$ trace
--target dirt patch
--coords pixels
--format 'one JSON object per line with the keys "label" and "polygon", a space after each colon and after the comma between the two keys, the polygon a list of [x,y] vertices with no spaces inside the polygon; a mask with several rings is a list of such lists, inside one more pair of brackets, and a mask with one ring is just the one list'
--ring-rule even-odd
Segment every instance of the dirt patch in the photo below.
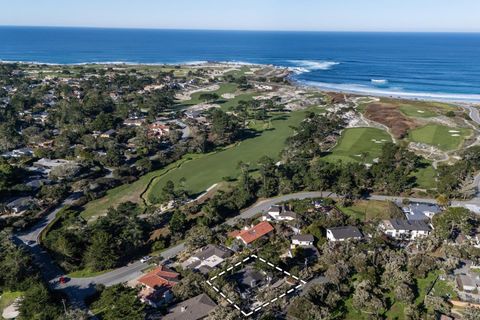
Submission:
{"label": "dirt patch", "polygon": [[411,119],[406,117],[403,113],[398,110],[397,106],[391,104],[385,103],[375,102],[367,106],[365,112],[365,117],[370,120],[380,123],[388,127],[391,133],[396,139],[400,139],[405,137],[412,128],[418,127],[415,121]]}

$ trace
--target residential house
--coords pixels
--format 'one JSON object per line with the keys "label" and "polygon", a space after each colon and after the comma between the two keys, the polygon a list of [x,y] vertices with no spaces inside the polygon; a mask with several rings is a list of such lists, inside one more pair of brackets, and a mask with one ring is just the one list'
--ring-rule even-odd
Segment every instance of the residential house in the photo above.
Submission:
{"label": "residential house", "polygon": [[313,235],[307,234],[303,235],[300,234],[292,236],[291,241],[292,247],[300,246],[302,247],[306,247],[313,246],[314,242],[314,238]]}
{"label": "residential house", "polygon": [[477,285],[475,281],[472,277],[468,275],[461,274],[456,276],[456,279],[457,287],[460,291],[469,292],[471,293],[477,290]]}
{"label": "residential house", "polygon": [[7,210],[14,214],[19,215],[23,213],[31,208],[34,202],[34,200],[32,197],[28,196],[29,197],[20,197],[6,204],[6,206]]}
{"label": "residential house", "polygon": [[264,272],[259,271],[249,266],[234,275],[234,277],[237,283],[242,290],[248,291],[266,283],[269,279],[269,276]]}
{"label": "residential house", "polygon": [[357,227],[351,226],[341,226],[343,227],[328,228],[327,231],[327,239],[332,242],[344,241],[351,240],[360,240],[363,238],[363,234],[361,232]]}
{"label": "residential house", "polygon": [[413,240],[419,237],[423,237],[428,236],[431,232],[431,228],[425,221],[421,220],[416,220],[408,221],[410,220],[393,219],[388,220],[384,220],[380,225],[380,229],[387,235],[395,239],[402,240]]}
{"label": "residential house", "polygon": [[265,221],[292,221],[297,219],[297,215],[293,212],[288,210],[283,206],[275,205],[271,207],[270,208],[262,218]]}
{"label": "residential house", "polygon": [[155,137],[159,138],[166,135],[170,132],[170,127],[165,124],[161,122],[157,122],[150,124],[148,128],[148,133],[149,137]]}
{"label": "residential house", "polygon": [[173,295],[170,289],[179,282],[179,274],[171,270],[164,266],[159,266],[136,281],[143,287],[139,293],[139,297],[141,301],[154,307],[158,307],[167,303],[173,299]]}
{"label": "residential house", "polygon": [[142,126],[145,122],[145,118],[130,118],[125,120],[124,120],[123,124],[126,126],[133,127],[138,127]]}
{"label": "residential house", "polygon": [[242,230],[232,232],[228,235],[231,237],[240,240],[243,244],[248,245],[253,242],[271,233],[274,229],[272,225],[266,221],[262,221],[256,225],[249,228],[247,227]]}
{"label": "residential house", "polygon": [[441,211],[440,207],[434,204],[422,203],[411,203],[410,205],[403,208],[403,212],[404,212],[407,219],[411,221],[420,220],[427,220],[432,219],[433,216]]}
{"label": "residential house", "polygon": [[117,132],[113,129],[110,129],[100,134],[100,137],[105,138],[112,138],[116,133]]}
{"label": "residential house", "polygon": [[173,307],[169,309],[167,314],[161,318],[164,320],[199,320],[204,319],[214,310],[217,305],[209,296],[204,293],[197,296],[179,303]]}
{"label": "residential house", "polygon": [[232,255],[231,251],[223,247],[213,244],[209,244],[201,249],[194,255],[192,256],[183,263],[182,264],[183,269],[192,269],[200,271],[202,273],[207,273],[217,266],[221,264],[224,260]]}

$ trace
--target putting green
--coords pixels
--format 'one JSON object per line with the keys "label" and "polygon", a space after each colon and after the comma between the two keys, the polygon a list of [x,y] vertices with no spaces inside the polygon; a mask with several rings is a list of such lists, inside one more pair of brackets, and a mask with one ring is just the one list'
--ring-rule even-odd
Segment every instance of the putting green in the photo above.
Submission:
{"label": "putting green", "polygon": [[464,140],[472,134],[472,130],[464,128],[454,128],[442,125],[432,124],[427,125],[411,131],[408,137],[410,141],[428,144],[438,148],[445,151],[453,150],[459,148],[463,144]]}
{"label": "putting green", "polygon": [[344,130],[340,139],[336,147],[324,159],[331,162],[343,161],[344,162],[357,162],[372,163],[373,159],[377,158],[381,153],[382,146],[387,142],[392,142],[391,136],[384,130],[373,128],[353,128]]}

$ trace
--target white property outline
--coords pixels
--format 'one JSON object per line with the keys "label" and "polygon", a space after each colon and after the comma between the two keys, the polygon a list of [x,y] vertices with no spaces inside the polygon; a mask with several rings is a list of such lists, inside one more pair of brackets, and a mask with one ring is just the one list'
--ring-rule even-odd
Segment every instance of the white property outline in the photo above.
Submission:
{"label": "white property outline", "polygon": [[[288,295],[301,288],[307,282],[292,274],[256,255],[253,254],[236,263],[205,282],[211,287],[223,298],[231,305],[236,309],[240,311],[245,317],[248,317],[254,313],[259,311],[263,308],[276,301]],[[240,307],[231,300],[211,282],[214,280],[237,267],[238,267],[250,260],[251,258],[258,259],[262,262],[266,264],[270,267],[277,270],[290,277],[291,277],[301,283],[278,296],[265,303],[253,310],[248,313],[240,309]]]}

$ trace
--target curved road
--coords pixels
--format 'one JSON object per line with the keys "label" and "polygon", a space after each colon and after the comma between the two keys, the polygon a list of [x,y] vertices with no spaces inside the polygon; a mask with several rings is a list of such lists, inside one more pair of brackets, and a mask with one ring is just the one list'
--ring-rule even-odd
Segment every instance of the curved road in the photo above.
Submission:
{"label": "curved road", "polygon": [[[63,291],[68,296],[72,305],[85,309],[84,299],[88,296],[94,293],[96,284],[102,284],[108,286],[129,281],[138,277],[147,266],[139,261],[128,264],[128,265],[94,277],[86,278],[73,278],[65,284],[58,284],[58,278],[64,275],[63,271],[56,265],[47,252],[42,249],[39,242],[39,237],[41,233],[54,219],[57,213],[66,206],[73,204],[80,195],[77,193],[70,196],[46,216],[42,218],[39,222],[26,231],[14,235],[14,241],[19,245],[29,243],[28,248],[32,253],[36,262],[40,267],[43,276],[50,284],[52,288]],[[259,201],[250,207],[242,211],[238,216],[228,219],[224,224],[234,225],[242,219],[248,219],[266,210],[277,203],[294,199],[321,198],[337,198],[337,195],[329,192],[301,192],[293,194],[285,195]],[[162,253],[162,258],[165,260],[173,258],[185,249],[184,244],[182,243],[169,248]],[[462,206],[472,209],[472,206],[480,205],[480,199],[478,195],[470,201],[460,201],[452,203],[453,206]],[[367,199],[372,200],[395,201],[401,201],[405,198],[391,196],[371,195]],[[470,113],[470,117],[478,124],[480,124],[480,113],[478,109],[470,106],[464,106]],[[436,203],[435,199],[423,198],[406,198],[412,202]],[[474,180],[480,182],[480,174]]]}

